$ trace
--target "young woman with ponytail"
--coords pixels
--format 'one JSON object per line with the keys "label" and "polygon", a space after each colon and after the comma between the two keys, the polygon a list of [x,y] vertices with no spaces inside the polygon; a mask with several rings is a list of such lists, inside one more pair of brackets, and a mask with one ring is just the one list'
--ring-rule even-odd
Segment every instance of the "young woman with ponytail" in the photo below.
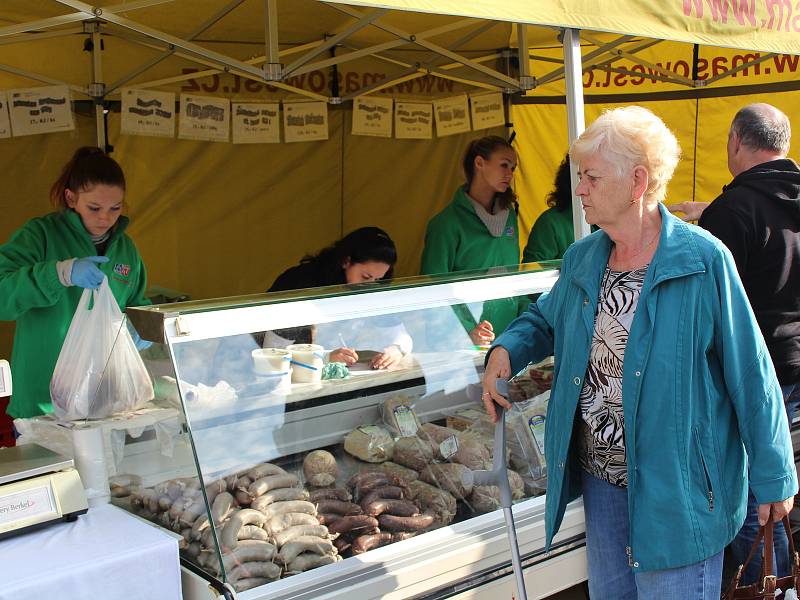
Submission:
{"label": "young woman with ponytail", "polygon": [[83,289],[97,289],[106,276],[120,308],[145,304],[146,274],[141,258],[132,240],[124,233],[129,219],[121,215],[125,192],[125,177],[118,163],[97,147],[84,147],[77,150],[51,188],[50,196],[56,212],[32,219],[15,232],[0,248],[0,319],[17,321],[11,365],[14,384],[12,397],[7,412],[12,417],[25,418],[52,412],[49,385],[56,362]]}
{"label": "young woman with ponytail", "polygon": [[[469,270],[481,270],[519,264],[520,258],[516,197],[510,185],[517,162],[516,152],[506,140],[497,136],[488,136],[471,141],[462,160],[466,182],[456,190],[452,202],[428,223],[421,267],[421,274],[435,274]],[[517,315],[520,308],[515,298],[486,302],[479,317],[462,307],[456,311],[472,342],[477,345],[489,344]]]}

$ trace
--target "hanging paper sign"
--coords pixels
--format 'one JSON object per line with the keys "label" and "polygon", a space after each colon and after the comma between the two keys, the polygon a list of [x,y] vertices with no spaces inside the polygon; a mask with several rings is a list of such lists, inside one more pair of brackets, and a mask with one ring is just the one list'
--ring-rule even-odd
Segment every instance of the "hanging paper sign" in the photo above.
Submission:
{"label": "hanging paper sign", "polygon": [[436,130],[439,137],[466,132],[471,130],[469,116],[468,100],[466,95],[456,96],[456,97],[437,100],[433,102],[436,121]]}
{"label": "hanging paper sign", "polygon": [[294,103],[284,103],[283,118],[284,122],[285,140],[291,142],[322,140],[328,140],[328,129],[327,106],[326,102],[296,102]]}
{"label": "hanging paper sign", "polygon": [[261,143],[280,143],[279,103],[233,103],[232,108],[232,131],[234,144]]}
{"label": "hanging paper sign", "polygon": [[9,111],[12,130],[14,136],[20,136],[74,130],[74,125],[69,88],[64,86],[48,86],[33,88],[12,90],[8,91]]}
{"label": "hanging paper sign", "polygon": [[470,100],[472,124],[473,130],[483,129],[505,125],[505,117],[502,93],[498,92],[497,93],[483,94],[470,96]]}
{"label": "hanging paper sign", "polygon": [[395,103],[395,137],[399,139],[432,139],[433,110],[431,103],[425,103],[403,102],[399,101]]}
{"label": "hanging paper sign", "polygon": [[180,94],[180,108],[181,112],[179,125],[178,138],[185,139],[228,142],[229,138],[229,125],[230,101],[226,98]]}
{"label": "hanging paper sign", "polygon": [[0,91],[0,138],[7,138],[11,137],[11,128],[8,109],[7,96],[5,92]]}
{"label": "hanging paper sign", "polygon": [[120,133],[125,134],[167,137],[173,138],[175,134],[175,94],[170,92],[164,92],[126,88],[121,91],[121,124]]}
{"label": "hanging paper sign", "polygon": [[392,116],[393,100],[389,98],[358,97],[353,102],[352,135],[361,135],[390,138],[392,134]]}

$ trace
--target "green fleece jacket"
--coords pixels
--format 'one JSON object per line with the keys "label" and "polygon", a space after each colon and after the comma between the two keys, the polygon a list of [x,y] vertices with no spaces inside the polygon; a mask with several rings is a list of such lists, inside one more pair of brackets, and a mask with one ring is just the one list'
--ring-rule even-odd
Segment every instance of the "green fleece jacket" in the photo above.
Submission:
{"label": "green fleece jacket", "polygon": [[[504,266],[518,266],[520,257],[516,212],[510,207],[504,233],[498,237],[492,236],[476,212],[463,187],[459,187],[455,192],[452,202],[433,218],[428,224],[421,264],[421,274],[437,274],[473,270],[486,270]],[[464,306],[454,307],[464,328],[469,331],[482,319],[492,323],[495,334],[499,335],[514,318],[527,308],[527,299],[506,298],[484,302],[479,320]]]}
{"label": "green fleece jacket", "polygon": [[574,242],[574,228],[572,220],[572,211],[560,211],[555,208],[550,208],[539,216],[532,228],[523,255],[523,263],[561,259],[568,246]]}
{"label": "green fleece jacket", "polygon": [[[60,283],[56,269],[57,261],[96,255],[96,249],[78,214],[70,209],[30,220],[0,247],[0,320],[17,320],[11,363],[13,382],[13,395],[7,411],[14,418],[25,418],[52,412],[49,387],[54,368],[83,289],[77,286],[65,287]],[[105,254],[110,261],[98,266],[107,275],[111,289],[121,309],[149,303],[144,297],[146,286],[146,272],[140,256],[133,242],[124,232],[129,220],[124,216],[119,219],[108,243]]]}

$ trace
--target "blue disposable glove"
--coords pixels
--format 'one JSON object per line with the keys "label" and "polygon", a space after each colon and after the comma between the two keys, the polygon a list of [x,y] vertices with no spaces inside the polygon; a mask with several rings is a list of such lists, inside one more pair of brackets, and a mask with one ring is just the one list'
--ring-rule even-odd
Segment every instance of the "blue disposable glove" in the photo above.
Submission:
{"label": "blue disposable glove", "polygon": [[76,259],[73,264],[70,279],[72,284],[87,289],[97,289],[101,284],[105,275],[96,265],[108,262],[109,258],[105,256],[90,256],[84,258]]}

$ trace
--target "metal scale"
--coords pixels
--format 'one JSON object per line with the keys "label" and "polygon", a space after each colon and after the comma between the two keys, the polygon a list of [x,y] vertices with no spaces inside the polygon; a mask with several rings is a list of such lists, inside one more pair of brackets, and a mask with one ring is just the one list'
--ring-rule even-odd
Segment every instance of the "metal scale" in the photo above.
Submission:
{"label": "metal scale", "polygon": [[[60,455],[35,444],[28,444],[9,448],[0,448],[0,539],[36,527],[63,520],[70,521],[87,512],[88,506],[84,489],[72,459]],[[0,398],[11,396],[11,374],[8,361],[0,360]]]}

